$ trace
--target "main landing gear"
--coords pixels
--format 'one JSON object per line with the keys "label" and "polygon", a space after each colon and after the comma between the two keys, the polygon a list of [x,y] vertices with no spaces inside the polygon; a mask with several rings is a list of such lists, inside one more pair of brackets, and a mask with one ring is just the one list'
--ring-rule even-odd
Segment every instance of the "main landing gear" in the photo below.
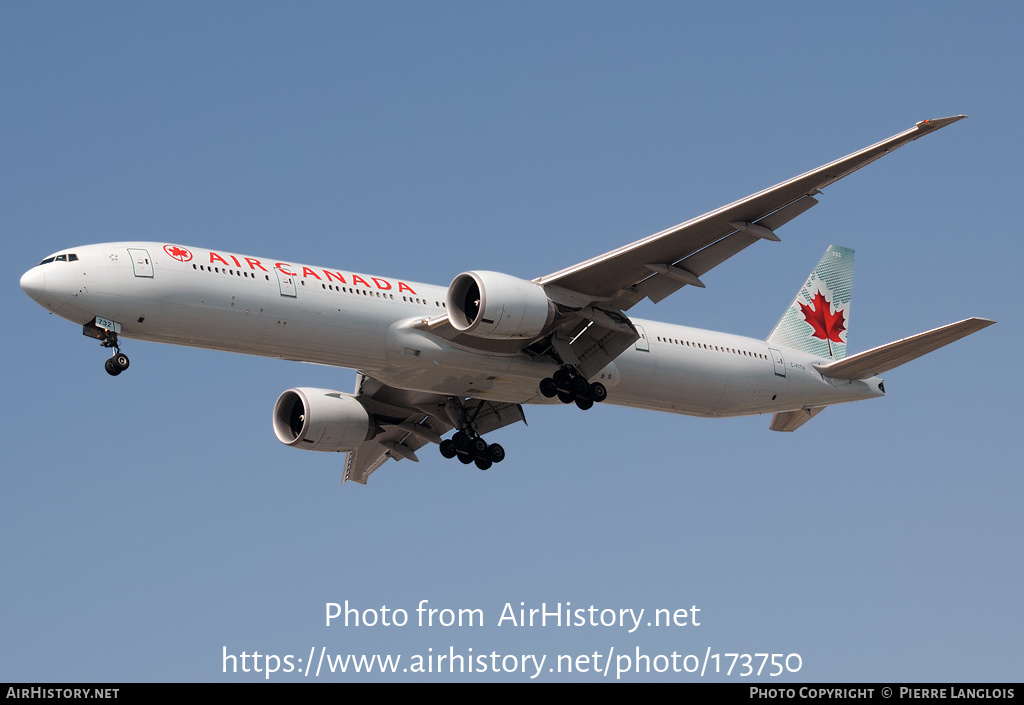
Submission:
{"label": "main landing gear", "polygon": [[458,431],[452,438],[441,442],[440,449],[442,456],[449,459],[457,457],[464,464],[475,463],[478,469],[487,470],[495,463],[501,462],[505,457],[505,452],[502,446],[498,444],[487,444],[482,437],[463,431]]}
{"label": "main landing gear", "polygon": [[581,409],[586,410],[592,407],[595,402],[603,402],[607,397],[607,390],[603,384],[599,382],[590,383],[571,366],[563,366],[549,378],[544,378],[540,383],[540,392],[547,398],[557,397],[563,403],[568,404],[574,402]]}
{"label": "main landing gear", "polygon": [[467,465],[475,463],[478,469],[487,470],[495,463],[501,462],[505,457],[505,450],[498,444],[489,444],[479,435],[475,421],[486,403],[481,400],[471,412],[460,399],[449,397],[444,405],[445,411],[453,426],[458,429],[451,439],[446,439],[440,443],[440,452],[446,459],[457,458],[462,463]]}

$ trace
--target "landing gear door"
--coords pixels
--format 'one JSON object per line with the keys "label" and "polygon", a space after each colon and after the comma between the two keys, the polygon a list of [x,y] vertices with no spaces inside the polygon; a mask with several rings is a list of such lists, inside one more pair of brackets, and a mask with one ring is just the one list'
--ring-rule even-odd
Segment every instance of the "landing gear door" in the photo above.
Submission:
{"label": "landing gear door", "polygon": [[152,261],[146,249],[128,248],[128,252],[133,264],[134,274],[137,277],[146,277],[150,278],[154,277],[154,273]]}
{"label": "landing gear door", "polygon": [[778,350],[769,348],[769,351],[772,357],[774,366],[774,374],[781,377],[786,377],[786,372],[784,359],[782,353]]}
{"label": "landing gear door", "polygon": [[294,275],[285,274],[281,269],[275,267],[274,270],[276,273],[279,281],[281,296],[296,297],[296,288]]}
{"label": "landing gear door", "polygon": [[650,351],[648,339],[644,330],[640,325],[634,325],[639,335],[635,343],[635,347],[637,351],[649,352]]}

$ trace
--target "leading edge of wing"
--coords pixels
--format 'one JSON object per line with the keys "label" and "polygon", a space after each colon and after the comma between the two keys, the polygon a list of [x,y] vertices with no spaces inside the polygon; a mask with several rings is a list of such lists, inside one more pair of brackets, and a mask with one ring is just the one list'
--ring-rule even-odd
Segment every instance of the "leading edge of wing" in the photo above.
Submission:
{"label": "leading edge of wing", "polygon": [[[742,236],[744,242],[722,247],[722,252],[712,257],[694,258],[701,261],[700,271],[694,271],[694,267],[685,268],[687,273],[698,276],[757,239],[751,232],[757,228],[740,232],[736,224],[752,224],[804,197],[815,193],[905,144],[966,117],[960,115],[918,122],[914,127],[875,144],[718,209],[576,265],[532,281],[543,286],[553,285],[597,299],[614,297],[622,290],[652,276],[651,265],[672,265],[730,235]],[[806,209],[796,208],[794,215]]]}

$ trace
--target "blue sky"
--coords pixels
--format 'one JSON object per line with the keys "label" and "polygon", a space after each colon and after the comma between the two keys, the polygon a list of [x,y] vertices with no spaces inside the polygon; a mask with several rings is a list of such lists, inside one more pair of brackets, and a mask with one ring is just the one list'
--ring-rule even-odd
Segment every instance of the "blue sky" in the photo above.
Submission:
{"label": "blue sky", "polygon": [[[2,265],[8,329],[0,518],[0,681],[259,681],[263,674],[223,674],[221,654],[381,653],[583,654],[799,653],[804,667],[792,679],[813,681],[1020,681],[1022,482],[1017,444],[1021,382],[1016,211],[1020,188],[1020,6],[1012,3],[642,3],[180,3],[6,3],[0,10],[0,222],[7,250]],[[101,370],[105,352],[67,321],[48,315],[18,288],[19,275],[52,251],[77,244],[132,239],[174,242],[441,284],[470,269],[494,269],[529,278],[553,272],[727,203],[932,118],[964,113],[971,118],[920,140],[824,191],[817,208],[781,229],[782,243],[754,246],[705,277],[708,287],[633,309],[638,316],[764,337],[830,243],[858,251],[849,343],[854,352],[976,314],[1000,324],[886,375],[887,399],[829,409],[793,435],[768,432],[769,417],[710,421],[604,406],[527,409],[528,423],[497,432],[509,459],[484,474],[424,450],[421,463],[389,463],[364,486],[340,486],[342,455],[295,452],[274,439],[269,416],[278,393],[296,385],[352,390],[352,371],[128,341],[131,370],[114,380]],[[701,608],[699,628],[497,627],[505,603],[622,609]],[[325,627],[325,603],[346,601],[361,608],[479,608],[487,623],[473,628]],[[399,680],[530,680],[521,674],[404,675]],[[538,680],[606,680],[598,674],[544,672]],[[699,680],[686,674],[631,674],[631,680]],[[276,673],[273,681],[315,680]]]}

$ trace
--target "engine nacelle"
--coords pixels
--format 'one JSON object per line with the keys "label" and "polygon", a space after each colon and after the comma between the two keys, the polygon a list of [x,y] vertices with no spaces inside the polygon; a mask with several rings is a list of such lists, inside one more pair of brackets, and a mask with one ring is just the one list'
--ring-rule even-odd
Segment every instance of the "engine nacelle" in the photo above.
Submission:
{"label": "engine nacelle", "polygon": [[275,404],[273,415],[273,425],[276,436],[284,444],[303,449],[321,451],[353,451],[364,441],[373,437],[376,426],[367,411],[352,395],[327,389],[307,388],[295,388],[283,392]]}
{"label": "engine nacelle", "polygon": [[478,337],[509,339],[537,337],[555,317],[555,307],[542,288],[534,283],[496,272],[484,271],[474,271],[458,275],[449,287],[446,298],[446,306],[450,323],[458,330]]}

